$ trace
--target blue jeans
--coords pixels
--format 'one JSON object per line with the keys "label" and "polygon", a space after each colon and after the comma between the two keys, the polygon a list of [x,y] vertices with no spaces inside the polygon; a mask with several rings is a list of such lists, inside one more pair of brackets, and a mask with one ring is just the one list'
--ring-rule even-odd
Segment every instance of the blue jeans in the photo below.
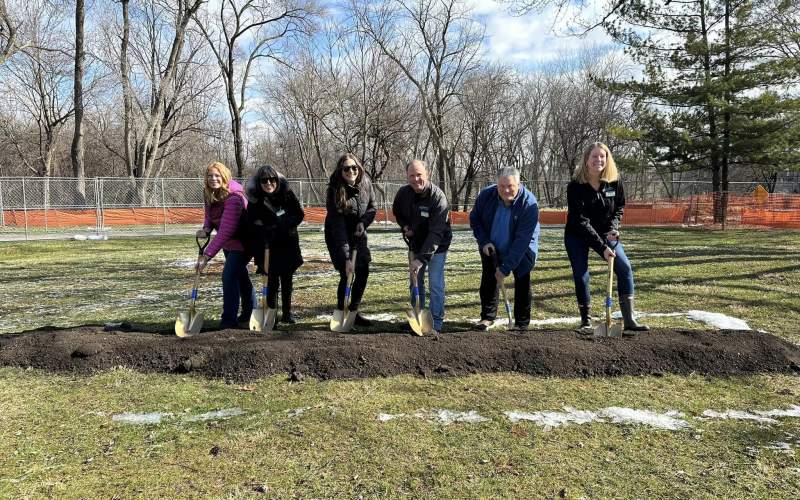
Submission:
{"label": "blue jeans", "polygon": [[[582,237],[565,232],[564,241],[572,269],[576,298],[579,305],[588,305],[590,301],[589,287],[590,279],[588,265],[589,245]],[[632,295],[634,291],[634,285],[632,267],[624,251],[623,245],[619,243],[615,248],[616,257],[614,261],[614,271],[617,278],[617,288],[618,296]],[[608,241],[606,243],[611,247]]]}
{"label": "blue jeans", "polygon": [[[444,270],[447,252],[434,253],[429,263],[424,263],[418,274],[418,282],[420,297],[420,309],[424,308],[426,300],[425,285],[425,271],[428,270],[429,276],[429,296],[430,310],[433,321],[433,328],[439,332],[442,328],[444,314],[445,292],[445,285]],[[413,294],[413,287],[410,286],[411,298],[412,307],[415,305],[415,298]]]}
{"label": "blue jeans", "polygon": [[223,311],[220,323],[220,328],[234,328],[238,326],[237,316],[241,297],[242,309],[241,319],[249,319],[256,299],[254,290],[246,267],[250,257],[246,252],[233,250],[223,250],[226,258],[222,274],[223,294]]}

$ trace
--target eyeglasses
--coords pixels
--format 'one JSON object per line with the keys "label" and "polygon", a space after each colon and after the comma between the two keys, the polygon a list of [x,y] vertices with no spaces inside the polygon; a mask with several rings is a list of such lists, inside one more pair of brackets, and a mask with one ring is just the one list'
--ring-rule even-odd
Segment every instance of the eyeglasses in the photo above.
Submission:
{"label": "eyeglasses", "polygon": [[346,165],[341,168],[341,170],[345,172],[349,172],[358,173],[360,168],[356,165]]}
{"label": "eyeglasses", "polygon": [[269,177],[267,178],[261,178],[260,180],[261,184],[278,184],[278,178],[274,177]]}

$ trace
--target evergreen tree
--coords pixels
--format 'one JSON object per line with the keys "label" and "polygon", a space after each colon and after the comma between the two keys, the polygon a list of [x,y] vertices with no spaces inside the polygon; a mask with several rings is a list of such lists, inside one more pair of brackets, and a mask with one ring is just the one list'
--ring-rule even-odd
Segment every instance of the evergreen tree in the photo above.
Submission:
{"label": "evergreen tree", "polygon": [[729,169],[735,165],[751,166],[761,171],[773,172],[787,168],[796,168],[800,159],[797,145],[800,102],[789,90],[800,80],[797,61],[774,50],[771,43],[779,33],[778,27],[765,13],[773,0],[687,0],[681,1],[631,0],[624,3],[602,24],[610,36],[626,47],[626,52],[643,67],[643,78],[621,81],[597,81],[602,85],[632,98],[641,130],[630,132],[639,138],[657,168],[668,171],[709,170],[715,195],[715,222],[723,222],[727,205]]}

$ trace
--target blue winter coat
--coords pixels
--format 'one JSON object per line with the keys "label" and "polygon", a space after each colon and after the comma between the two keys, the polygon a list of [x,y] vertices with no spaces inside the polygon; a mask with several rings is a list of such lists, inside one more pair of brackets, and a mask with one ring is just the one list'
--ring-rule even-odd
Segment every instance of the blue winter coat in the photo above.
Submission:
{"label": "blue winter coat", "polygon": [[[518,193],[512,204],[512,214],[509,231],[511,242],[507,254],[503,257],[500,267],[501,272],[507,276],[514,270],[518,274],[525,274],[531,271],[535,263],[538,250],[538,239],[540,231],[538,205],[534,194],[521,185]],[[470,225],[480,248],[490,242],[491,228],[497,208],[502,201],[499,196],[497,184],[485,188],[480,192],[470,213]]]}

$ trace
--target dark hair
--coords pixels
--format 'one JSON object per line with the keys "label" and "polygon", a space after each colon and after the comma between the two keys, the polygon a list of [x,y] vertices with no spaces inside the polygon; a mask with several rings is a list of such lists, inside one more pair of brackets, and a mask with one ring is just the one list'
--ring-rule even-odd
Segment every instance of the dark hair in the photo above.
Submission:
{"label": "dark hair", "polygon": [[358,186],[361,184],[364,174],[363,166],[358,157],[351,153],[345,153],[337,160],[336,169],[331,176],[330,180],[330,184],[333,194],[335,204],[341,213],[346,213],[348,209],[346,187],[346,183],[342,177],[341,172],[344,162],[351,159],[359,168],[359,172],[354,184]]}
{"label": "dark hair", "polygon": [[261,186],[261,180],[267,178],[274,178],[278,179],[278,184],[276,187],[276,192],[279,191],[284,183],[284,177],[272,165],[263,165],[257,170],[255,178],[256,180],[256,190],[261,196],[266,195],[266,193]]}

